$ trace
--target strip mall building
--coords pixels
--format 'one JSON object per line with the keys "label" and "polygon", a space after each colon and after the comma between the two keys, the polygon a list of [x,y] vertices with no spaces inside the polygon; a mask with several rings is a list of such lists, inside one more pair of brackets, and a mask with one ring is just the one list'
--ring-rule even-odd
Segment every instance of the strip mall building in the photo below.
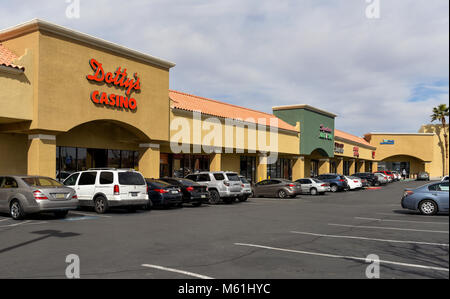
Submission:
{"label": "strip mall building", "polygon": [[[136,168],[147,177],[182,175],[199,170],[229,170],[238,172],[255,181],[273,177],[296,179],[329,172],[348,174],[383,169],[406,169],[412,176],[421,171],[428,171],[433,178],[443,176],[445,162],[442,127],[436,126],[423,126],[417,134],[369,133],[363,138],[335,129],[335,114],[306,105],[273,107],[273,115],[180,92],[169,90],[169,73],[175,64],[84,34],[40,20],[34,20],[0,32],[0,174],[34,174],[54,177],[94,167]],[[202,138],[193,129],[199,127],[205,136],[215,125],[220,125],[220,146],[205,150]],[[243,137],[230,143],[225,140],[230,134],[237,134],[237,128],[225,122],[229,119],[237,120],[242,126]],[[277,158],[274,164],[267,164],[270,154],[259,141],[263,137],[267,142],[276,140],[270,152],[276,152]],[[173,139],[180,135],[187,144],[182,151],[174,151]],[[262,137],[257,131],[256,120],[267,120],[268,125]],[[255,143],[251,136],[259,136]]]}

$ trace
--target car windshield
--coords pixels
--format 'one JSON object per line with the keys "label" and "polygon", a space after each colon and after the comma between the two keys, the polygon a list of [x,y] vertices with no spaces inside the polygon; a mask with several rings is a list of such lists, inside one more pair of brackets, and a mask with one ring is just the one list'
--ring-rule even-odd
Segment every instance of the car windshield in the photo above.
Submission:
{"label": "car windshield", "polygon": [[60,187],[64,186],[63,184],[57,181],[50,178],[38,177],[28,177],[22,179],[27,185],[35,187]]}
{"label": "car windshield", "polygon": [[119,178],[119,184],[122,185],[144,185],[146,184],[144,179],[143,178],[139,173],[133,172],[119,172],[118,176]]}
{"label": "car windshield", "polygon": [[240,178],[240,179],[242,183],[247,184],[249,183],[247,179],[243,177]]}
{"label": "car windshield", "polygon": [[240,181],[240,179],[238,175],[234,173],[228,173],[226,174],[227,176],[229,181]]}
{"label": "car windshield", "polygon": [[191,180],[187,179],[179,179],[181,180],[177,180],[184,186],[198,186],[199,184]]}
{"label": "car windshield", "polygon": [[152,180],[154,181],[149,181],[149,182],[153,187],[158,188],[165,188],[169,186],[170,186],[172,185],[164,181],[158,180]]}

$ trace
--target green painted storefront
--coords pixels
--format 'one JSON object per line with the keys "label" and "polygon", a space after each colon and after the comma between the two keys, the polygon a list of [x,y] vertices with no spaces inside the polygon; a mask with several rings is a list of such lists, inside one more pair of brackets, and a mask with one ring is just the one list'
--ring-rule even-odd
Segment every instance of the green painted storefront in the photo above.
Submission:
{"label": "green painted storefront", "polygon": [[334,139],[335,119],[336,115],[307,105],[299,105],[297,106],[288,106],[274,107],[273,110],[274,115],[292,125],[296,126],[296,122],[300,122],[300,155],[310,155],[313,153],[319,153],[321,156],[330,158],[334,157]]}

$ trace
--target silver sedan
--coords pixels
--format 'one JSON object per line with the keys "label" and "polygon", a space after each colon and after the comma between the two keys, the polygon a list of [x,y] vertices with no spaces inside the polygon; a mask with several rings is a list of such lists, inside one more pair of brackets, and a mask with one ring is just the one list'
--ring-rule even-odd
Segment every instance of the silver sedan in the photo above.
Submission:
{"label": "silver sedan", "polygon": [[35,176],[0,176],[0,212],[9,213],[13,219],[18,220],[23,219],[26,215],[31,214],[45,212],[50,212],[54,213],[56,217],[61,218],[65,217],[69,210],[76,209],[78,205],[78,199],[75,190],[65,186],[53,179],[47,177]]}
{"label": "silver sedan", "polygon": [[314,178],[306,178],[304,179],[300,179],[296,181],[297,183],[301,184],[301,188],[303,193],[314,195],[323,194],[326,192],[330,192],[331,191],[330,184],[319,180]]}

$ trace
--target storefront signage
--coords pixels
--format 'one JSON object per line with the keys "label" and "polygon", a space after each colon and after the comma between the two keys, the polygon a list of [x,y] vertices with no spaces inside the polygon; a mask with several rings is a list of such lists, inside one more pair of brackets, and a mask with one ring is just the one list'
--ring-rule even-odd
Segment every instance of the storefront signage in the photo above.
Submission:
{"label": "storefront signage", "polygon": [[395,143],[395,141],[393,140],[387,140],[385,139],[379,144],[384,145],[394,145]]}
{"label": "storefront signage", "polygon": [[322,123],[320,126],[320,129],[319,138],[329,140],[333,140],[333,136],[332,131],[333,133],[332,129],[329,128],[324,126]]}
{"label": "storefront signage", "polygon": [[108,95],[107,93],[96,90],[91,93],[91,100],[96,104],[119,108],[124,108],[132,110],[137,110],[137,104],[136,99],[132,98],[131,95],[133,91],[140,91],[140,79],[135,72],[133,75],[134,79],[128,78],[127,69],[122,70],[120,66],[114,73],[109,72],[105,73],[101,63],[94,59],[90,59],[90,65],[94,72],[94,75],[87,75],[87,79],[90,81],[105,83],[109,86],[115,86],[122,89],[125,89],[125,95],[127,96],[117,95],[112,93]]}
{"label": "storefront signage", "polygon": [[354,157],[359,157],[359,147],[353,147],[353,153]]}
{"label": "storefront signage", "polygon": [[344,144],[339,143],[335,142],[335,145],[334,152],[338,154],[344,154]]}

